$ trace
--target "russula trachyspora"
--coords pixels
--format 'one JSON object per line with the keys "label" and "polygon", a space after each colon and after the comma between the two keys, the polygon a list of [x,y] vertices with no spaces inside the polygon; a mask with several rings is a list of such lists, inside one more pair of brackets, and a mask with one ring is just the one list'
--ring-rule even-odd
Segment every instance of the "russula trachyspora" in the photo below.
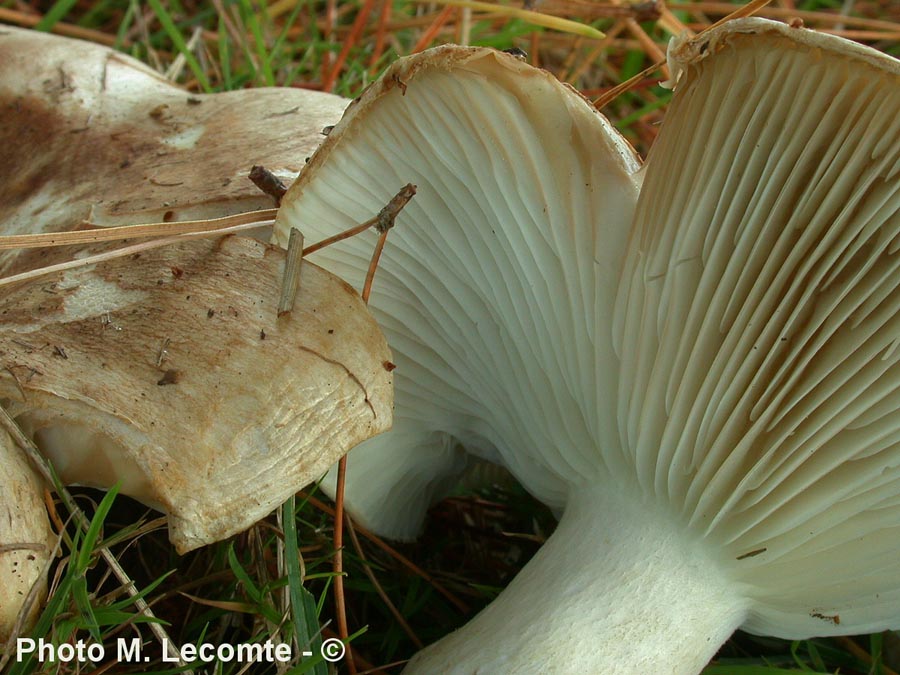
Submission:
{"label": "russula trachyspora", "polygon": [[[181,553],[244,530],[323,471],[357,442],[391,426],[391,376],[383,364],[392,359],[383,338],[354,289],[313,264],[303,264],[301,289],[290,315],[275,318],[286,258],[282,250],[245,237],[218,238],[205,241],[188,241],[5,285],[0,293],[0,401],[48,455],[64,482],[104,487],[121,481],[121,491],[168,513],[171,539]],[[130,58],[96,45],[8,27],[0,34],[0,105],[5,112],[0,137],[10,154],[0,167],[0,230],[5,234],[76,230],[86,218],[96,225],[210,218],[274,205],[246,177],[255,162],[290,177],[346,102],[338,97],[289,89],[271,89],[192,96]],[[0,269],[7,275],[40,267],[48,262],[110,250],[110,244],[90,247],[3,252]]]}
{"label": "russula trachyspora", "polygon": [[52,554],[55,538],[47,518],[42,497],[43,482],[29,464],[25,456],[4,429],[0,429],[0,643],[5,643],[13,631],[23,607],[30,601],[26,616],[22,618],[22,625],[28,625],[38,613],[47,589],[46,570]]}
{"label": "russula trachyspora", "polygon": [[391,358],[382,335],[355,290],[310,262],[302,267],[302,289],[290,314],[275,319],[285,252],[253,239],[233,236],[218,239],[188,241],[85,267],[46,275],[10,288],[0,299],[0,399],[25,432],[35,440],[65,482],[105,487],[119,481],[123,492],[167,513],[171,540],[180,553],[237,533],[264,517],[294,492],[321,476],[330,464],[361,440],[389,428],[391,419],[391,376],[383,364]]}
{"label": "russula trachyspora", "polygon": [[[261,164],[287,181],[293,178],[322,138],[321,129],[336,122],[348,101],[335,95],[289,88],[262,88],[205,95],[186,92],[138,61],[116,51],[84,41],[4,26],[0,34],[0,98],[0,144],[4,149],[4,161],[0,163],[0,228],[5,235],[72,230],[84,221],[103,226],[214,218],[274,206],[272,200],[249,181],[247,175],[254,164]],[[14,260],[19,268],[44,264],[51,257],[46,250],[35,254],[0,250],[0,273],[7,273]]]}
{"label": "russula trachyspora", "polygon": [[[407,668],[410,673],[691,673],[699,671],[734,629],[792,638],[871,631],[900,626],[900,218],[900,67],[896,60],[846,41],[762,20],[739,20],[669,50],[678,88],[645,170],[605,120],[573,91],[512,57],[483,49],[442,48],[398,62],[351,107],[286,195],[275,227],[280,243],[291,225],[316,238],[361,220],[406,181],[418,185],[417,199],[401,214],[380,266],[372,306],[396,353],[398,433],[371,440],[350,453],[347,499],[359,518],[387,533],[410,535],[435,484],[460,463],[455,445],[504,464],[538,498],[565,511],[556,531],[505,591],[469,624],[418,654]],[[323,252],[320,259],[351,282],[362,277],[369,243],[360,238]],[[373,467],[390,465],[382,495],[419,494],[381,511]]]}

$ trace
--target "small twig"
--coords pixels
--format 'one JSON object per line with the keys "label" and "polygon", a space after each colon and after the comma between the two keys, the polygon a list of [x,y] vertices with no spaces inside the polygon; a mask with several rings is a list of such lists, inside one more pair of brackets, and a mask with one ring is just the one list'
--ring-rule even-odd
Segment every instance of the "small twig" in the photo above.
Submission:
{"label": "small twig", "polygon": [[291,312],[300,286],[301,272],[303,257],[303,235],[299,229],[292,227],[290,233],[285,262],[285,267],[282,282],[281,293],[277,309],[277,317],[281,317]]}
{"label": "small twig", "polygon": [[252,166],[248,176],[251,181],[264,193],[270,196],[275,200],[276,206],[280,206],[282,198],[287,191],[287,188],[281,180],[272,172],[260,165]]}
{"label": "small twig", "polygon": [[[0,405],[0,425],[8,432],[15,442],[25,453],[35,470],[53,487],[79,527],[86,533],[90,526],[90,521],[74,500],[71,494],[62,483],[51,464],[40,453],[36,446],[22,431],[4,407]],[[132,601],[139,614],[143,614],[148,620],[148,626],[161,645],[169,647],[167,656],[181,667],[188,666],[180,659],[180,651],[167,633],[164,627],[156,618],[146,601],[141,597],[134,583],[108,548],[104,546],[98,550],[104,561],[110,568]],[[191,669],[186,669],[182,672],[192,675]]]}
{"label": "small twig", "polygon": [[305,248],[303,253],[304,257],[309,255],[328,246],[344,240],[363,232],[376,224],[377,217],[368,220],[362,223],[337,234],[320,241]]}
{"label": "small twig", "polygon": [[377,269],[377,265],[384,248],[389,229],[384,229],[381,233],[376,243],[371,262],[366,276],[362,293],[363,300],[368,304],[368,299],[371,292],[374,275]]}
{"label": "small twig", "polygon": [[[396,219],[400,212],[416,193],[417,187],[410,183],[402,188],[388,203],[379,213],[376,217],[375,227],[379,232],[384,233],[393,227]],[[364,302],[368,300],[364,292],[363,297]],[[377,258],[374,263],[377,265]]]}
{"label": "small twig", "polygon": [[380,231],[390,229],[393,225],[394,220],[401,210],[416,192],[416,186],[409,184],[399,191],[382,210],[378,215],[358,225],[306,247],[303,252],[304,257],[329,246],[359,234],[374,226]]}

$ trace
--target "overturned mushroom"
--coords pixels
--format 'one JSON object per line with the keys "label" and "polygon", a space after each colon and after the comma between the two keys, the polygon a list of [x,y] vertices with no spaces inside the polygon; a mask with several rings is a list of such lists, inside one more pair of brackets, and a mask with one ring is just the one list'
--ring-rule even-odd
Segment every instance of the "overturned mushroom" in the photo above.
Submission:
{"label": "overturned mushroom", "polygon": [[[443,48],[399,62],[348,111],[285,197],[275,230],[280,244],[292,225],[322,236],[355,222],[408,180],[418,184],[417,200],[401,216],[371,302],[396,354],[398,432],[361,445],[350,457],[347,502],[366,523],[388,534],[412,535],[436,486],[464,462],[456,446],[505,464],[534,495],[565,512],[555,533],[503,593],[468,625],[425,650],[407,668],[412,673],[516,672],[689,673],[699,671],[734,629],[793,638],[900,627],[900,263],[900,65],[893,59],[846,41],[761,20],[741,20],[672,47],[672,67],[680,81],[636,200],[638,161],[605,120],[574,92],[511,57],[482,49]],[[322,253],[328,265],[353,283],[365,269],[365,241],[355,240]],[[379,486],[370,467],[404,458]],[[416,496],[381,510],[383,494]]]}
{"label": "overturned mushroom", "polygon": [[310,263],[302,267],[302,289],[290,314],[275,319],[284,261],[283,251],[249,238],[228,237],[218,240],[191,241],[40,278],[14,287],[0,299],[0,397],[26,433],[33,437],[66,482],[105,487],[119,480],[122,492],[168,513],[172,543],[182,552],[244,530],[306,484],[320,477],[329,465],[359,441],[389,428],[391,419],[391,376],[382,365],[391,358],[380,332],[356,292],[345,283]]}
{"label": "overturned mushroom", "polygon": [[[391,359],[380,332],[353,289],[313,264],[302,265],[302,289],[290,314],[275,318],[285,262],[283,251],[250,239],[232,237],[207,241],[182,241],[168,247],[42,276],[2,289],[0,304],[0,400],[51,458],[64,481],[105,487],[119,480],[123,492],[169,513],[171,539],[182,552],[245,529],[302,486],[319,477],[333,461],[360,440],[391,426],[391,377],[382,364]],[[83,228],[83,221],[107,225],[217,217],[274,205],[246,176],[259,163],[290,179],[322,137],[318,134],[346,105],[340,97],[288,89],[269,89],[206,95],[190,95],[130,58],[96,45],[7,27],[0,34],[0,105],[5,113],[0,139],[10,151],[0,167],[0,228],[3,234],[67,231]],[[110,249],[98,246],[73,252],[72,247],[0,252],[0,269],[7,275]]]}

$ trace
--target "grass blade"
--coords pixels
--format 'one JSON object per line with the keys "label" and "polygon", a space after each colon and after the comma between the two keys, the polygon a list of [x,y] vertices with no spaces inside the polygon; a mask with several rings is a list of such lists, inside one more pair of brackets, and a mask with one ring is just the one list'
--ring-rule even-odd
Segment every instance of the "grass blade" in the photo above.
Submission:
{"label": "grass blade", "polygon": [[194,55],[188,47],[184,38],[176,26],[174,21],[169,13],[159,0],[148,0],[148,3],[156,15],[166,33],[177,49],[184,57],[203,90],[209,94],[212,90],[206,74]]}

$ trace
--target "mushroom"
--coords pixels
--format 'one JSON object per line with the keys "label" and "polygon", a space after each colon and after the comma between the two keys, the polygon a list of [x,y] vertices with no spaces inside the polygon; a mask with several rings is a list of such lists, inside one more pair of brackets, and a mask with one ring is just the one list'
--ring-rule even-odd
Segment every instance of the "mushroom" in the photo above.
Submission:
{"label": "mushroom", "polygon": [[0,428],[0,643],[5,643],[13,632],[21,612],[25,611],[20,624],[27,625],[35,619],[47,589],[46,568],[51,558],[55,539],[47,518],[42,499],[43,485],[39,477],[29,465],[24,455],[4,430]]}
{"label": "mushroom", "polygon": [[[382,195],[409,181],[418,185],[417,196],[398,218],[369,303],[396,353],[395,414],[393,432],[352,454],[346,494],[348,507],[366,526],[394,538],[410,538],[418,532],[426,506],[467,466],[461,446],[486,459],[506,464],[529,489],[551,505],[564,505],[569,481],[560,471],[593,471],[595,435],[607,445],[615,439],[613,419],[583,414],[578,406],[602,409],[595,369],[611,370],[616,362],[611,343],[599,337],[613,309],[617,269],[637,197],[639,160],[630,147],[577,92],[517,58],[487,49],[448,47],[399,61],[351,107],[284,198],[276,225],[276,241],[285,246],[289,226],[297,225],[313,239],[359,221]],[[371,242],[359,237],[315,255],[336,273],[358,282],[366,268]],[[573,153],[559,153],[560,142],[576,141]],[[606,218],[596,228],[590,214],[603,212]],[[564,205],[568,195],[577,202],[574,209]],[[387,462],[375,448],[387,449]]]}
{"label": "mushroom", "polygon": [[[348,101],[335,95],[289,88],[265,88],[204,95],[186,92],[133,58],[99,45],[5,25],[0,33],[0,104],[0,144],[6,150],[0,168],[0,229],[6,235],[72,230],[84,221],[103,226],[214,218],[273,206],[272,200],[246,178],[252,166],[259,163],[285,180],[292,180],[322,138],[320,130],[338,119]],[[0,273],[8,272],[15,260],[21,268],[24,258],[18,252],[0,251]],[[29,266],[45,263],[48,257],[44,250],[39,257],[25,256]]]}
{"label": "mushroom", "polygon": [[48,457],[64,482],[104,487],[120,482],[121,491],[168,514],[171,540],[180,553],[240,532],[265,516],[297,490],[320,477],[332,463],[361,440],[389,428],[391,419],[391,373],[382,365],[392,359],[385,340],[355,290],[312,263],[302,265],[301,289],[291,313],[275,319],[285,252],[253,239],[232,236],[217,240],[188,241],[45,276],[15,286],[0,299],[0,401]]}
{"label": "mushroom", "polygon": [[[171,540],[181,553],[247,529],[301,487],[317,479],[356,442],[390,427],[392,398],[389,349],[358,295],[345,283],[311,263],[301,265],[302,287],[291,312],[278,318],[276,311],[285,263],[284,251],[249,238],[231,237],[205,241],[181,241],[169,246],[30,278],[0,292],[0,402],[50,458],[64,482],[104,487],[120,482],[121,491],[169,514]],[[282,177],[292,177],[321,138],[319,133],[347,104],[339,97],[287,88],[195,95],[183,91],[133,59],[97,45],[6,27],[0,36],[0,107],[5,111],[0,140],[10,152],[0,167],[0,230],[5,234],[69,231],[92,226],[218,217],[274,205],[246,177],[252,165],[260,162]],[[72,247],[1,252],[0,269],[7,277],[57,260],[111,252],[109,244],[72,251]]]}
{"label": "mushroom", "polygon": [[[370,303],[395,352],[397,429],[355,448],[349,459],[347,503],[358,519],[386,533],[413,535],[435,486],[464,463],[457,446],[505,465],[537,498],[564,511],[557,530],[499,597],[468,624],[415,656],[405,673],[696,673],[735,629],[794,639],[900,627],[900,211],[900,64],[889,57],[837,38],[762,20],[729,22],[669,49],[677,90],[645,169],[609,124],[572,90],[515,58],[485,49],[442,48],[398,62],[350,108],[285,196],[276,224],[275,239],[282,245],[291,226],[317,238],[357,222],[406,181],[418,184],[417,199],[400,216]],[[356,239],[322,252],[319,259],[352,283],[364,274],[367,242]],[[416,497],[378,505],[378,491]]]}

